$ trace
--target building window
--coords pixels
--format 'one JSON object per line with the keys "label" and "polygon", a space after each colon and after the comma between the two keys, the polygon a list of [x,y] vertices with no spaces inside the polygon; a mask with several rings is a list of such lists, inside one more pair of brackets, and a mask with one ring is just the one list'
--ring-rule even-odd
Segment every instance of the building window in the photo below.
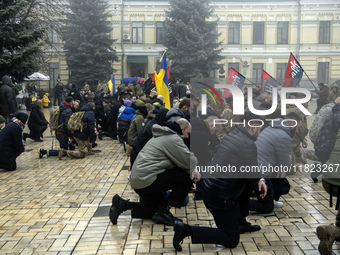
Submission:
{"label": "building window", "polygon": [[283,84],[285,74],[287,66],[287,63],[277,63],[277,82],[281,84]]}
{"label": "building window", "polygon": [[48,31],[48,40],[49,42],[54,44],[58,43],[58,34],[56,30],[52,28],[51,27]]}
{"label": "building window", "polygon": [[59,77],[59,63],[49,63],[50,77],[50,89],[52,89],[56,86],[58,77]]}
{"label": "building window", "polygon": [[132,43],[139,44],[143,43],[143,23],[141,22],[132,22],[132,34],[133,38],[132,39]]}
{"label": "building window", "polygon": [[288,44],[288,22],[278,22],[277,27],[277,44]]}
{"label": "building window", "polygon": [[239,44],[240,30],[240,22],[229,22],[229,34],[228,32],[229,40],[229,44]]}
{"label": "building window", "polygon": [[319,28],[319,43],[327,44],[330,43],[330,21],[320,21]]}
{"label": "building window", "polygon": [[239,72],[239,63],[228,63],[228,73],[231,67],[232,68],[238,72]]}
{"label": "building window", "polygon": [[318,65],[318,83],[322,82],[326,84],[328,84],[329,67],[329,63],[327,62],[319,62]]}
{"label": "building window", "polygon": [[264,22],[254,22],[253,25],[253,44],[263,44],[264,42]]}
{"label": "building window", "polygon": [[165,39],[164,22],[156,22],[156,43],[159,44],[163,44],[165,40]]}
{"label": "building window", "polygon": [[259,85],[261,84],[262,72],[263,68],[263,64],[261,63],[253,63],[253,74],[252,72],[253,77],[253,79],[252,77],[254,83]]}

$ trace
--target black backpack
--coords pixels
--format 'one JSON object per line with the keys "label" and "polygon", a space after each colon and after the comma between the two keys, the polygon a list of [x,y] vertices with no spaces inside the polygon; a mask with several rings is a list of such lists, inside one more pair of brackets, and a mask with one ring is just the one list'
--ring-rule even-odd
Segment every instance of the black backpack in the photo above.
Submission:
{"label": "black backpack", "polygon": [[131,121],[125,118],[121,118],[119,117],[117,121],[117,138],[119,143],[123,143],[127,142],[128,130],[131,123]]}

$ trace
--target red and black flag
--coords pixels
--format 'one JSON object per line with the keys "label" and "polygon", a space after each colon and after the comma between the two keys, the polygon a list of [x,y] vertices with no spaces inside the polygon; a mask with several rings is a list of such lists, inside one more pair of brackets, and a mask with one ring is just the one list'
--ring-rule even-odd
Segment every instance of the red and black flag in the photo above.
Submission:
{"label": "red and black flag", "polygon": [[272,94],[273,88],[274,87],[278,87],[279,84],[278,83],[275,79],[264,70],[262,71],[261,88],[261,94],[265,92],[271,94]]}
{"label": "red and black flag", "polygon": [[295,58],[291,52],[287,67],[284,80],[283,87],[296,87],[299,83],[302,78],[304,70],[303,69],[299,63]]}
{"label": "red and black flag", "polygon": [[[242,90],[245,81],[245,77],[234,69],[232,68],[230,68],[230,69],[227,82],[228,85],[234,85],[241,89]],[[224,92],[223,97],[228,98],[231,94],[230,90],[229,89],[225,89]]]}

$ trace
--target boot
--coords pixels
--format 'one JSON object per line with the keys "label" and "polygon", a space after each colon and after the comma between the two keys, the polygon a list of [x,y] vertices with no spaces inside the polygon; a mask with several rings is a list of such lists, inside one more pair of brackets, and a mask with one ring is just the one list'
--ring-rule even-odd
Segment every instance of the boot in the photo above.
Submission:
{"label": "boot", "polygon": [[172,215],[172,213],[167,209],[169,208],[161,207],[160,207],[154,215],[153,215],[151,219],[160,224],[162,224],[170,226],[174,226],[175,222],[177,221],[182,222],[182,220]]}
{"label": "boot", "polygon": [[181,243],[182,243],[184,238],[188,236],[192,236],[193,232],[191,226],[183,223],[184,222],[175,221],[174,226],[174,231],[175,231],[173,239],[173,247],[178,251],[182,251]]}
{"label": "boot", "polygon": [[60,161],[64,155],[65,157],[67,155],[67,151],[65,149],[61,148],[59,148],[58,153],[58,157]]}
{"label": "boot", "polygon": [[321,255],[332,255],[332,248],[334,241],[340,240],[340,229],[333,225],[323,225],[325,226],[321,226],[317,227],[316,232],[317,230],[317,236],[320,240],[320,245],[319,243],[318,249]]}
{"label": "boot", "polygon": [[45,156],[47,154],[47,150],[46,150],[39,148],[38,150],[39,158],[42,158],[44,154]]}
{"label": "boot", "polygon": [[340,228],[340,210],[338,210],[338,212],[336,216],[336,226]]}
{"label": "boot", "polygon": [[120,214],[124,211],[128,210],[129,208],[128,203],[129,200],[122,199],[117,193],[113,198],[112,201],[112,205],[110,209],[109,216],[110,220],[114,226],[115,225],[117,224],[117,220]]}

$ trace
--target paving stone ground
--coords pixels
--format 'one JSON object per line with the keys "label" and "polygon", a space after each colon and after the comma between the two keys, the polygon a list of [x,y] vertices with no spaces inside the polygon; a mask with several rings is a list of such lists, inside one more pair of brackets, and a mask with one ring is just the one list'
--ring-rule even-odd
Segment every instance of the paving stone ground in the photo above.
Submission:
{"label": "paving stone ground", "polygon": [[[132,219],[127,212],[120,216],[117,225],[113,226],[108,219],[108,210],[113,195],[117,194],[136,202],[138,198],[128,183],[128,171],[129,161],[122,148],[117,142],[105,137],[102,141],[97,141],[100,152],[82,159],[74,159],[51,157],[39,159],[37,151],[39,147],[47,149],[52,147],[52,137],[47,130],[43,142],[37,143],[28,138],[26,145],[28,151],[17,158],[18,169],[12,172],[0,171],[0,254],[61,254],[175,254],[176,252],[172,246],[173,228],[158,224],[150,220]],[[248,220],[261,226],[262,230],[255,233],[242,234],[239,245],[232,250],[216,245],[191,244],[190,239],[186,238],[182,246],[184,250],[179,254],[241,254],[258,255],[275,254],[280,255],[319,254],[317,248],[319,241],[314,230],[321,224],[329,224],[335,221],[336,209],[329,207],[329,196],[319,183],[315,184],[307,177],[289,179],[292,186],[290,194],[283,196],[284,208],[274,208],[274,212],[266,215],[250,214]],[[171,209],[175,215],[191,225],[214,226],[213,216],[207,211],[202,201],[194,201],[190,192],[188,205],[180,209]],[[333,247],[335,254],[340,254],[340,248],[336,243]]]}

